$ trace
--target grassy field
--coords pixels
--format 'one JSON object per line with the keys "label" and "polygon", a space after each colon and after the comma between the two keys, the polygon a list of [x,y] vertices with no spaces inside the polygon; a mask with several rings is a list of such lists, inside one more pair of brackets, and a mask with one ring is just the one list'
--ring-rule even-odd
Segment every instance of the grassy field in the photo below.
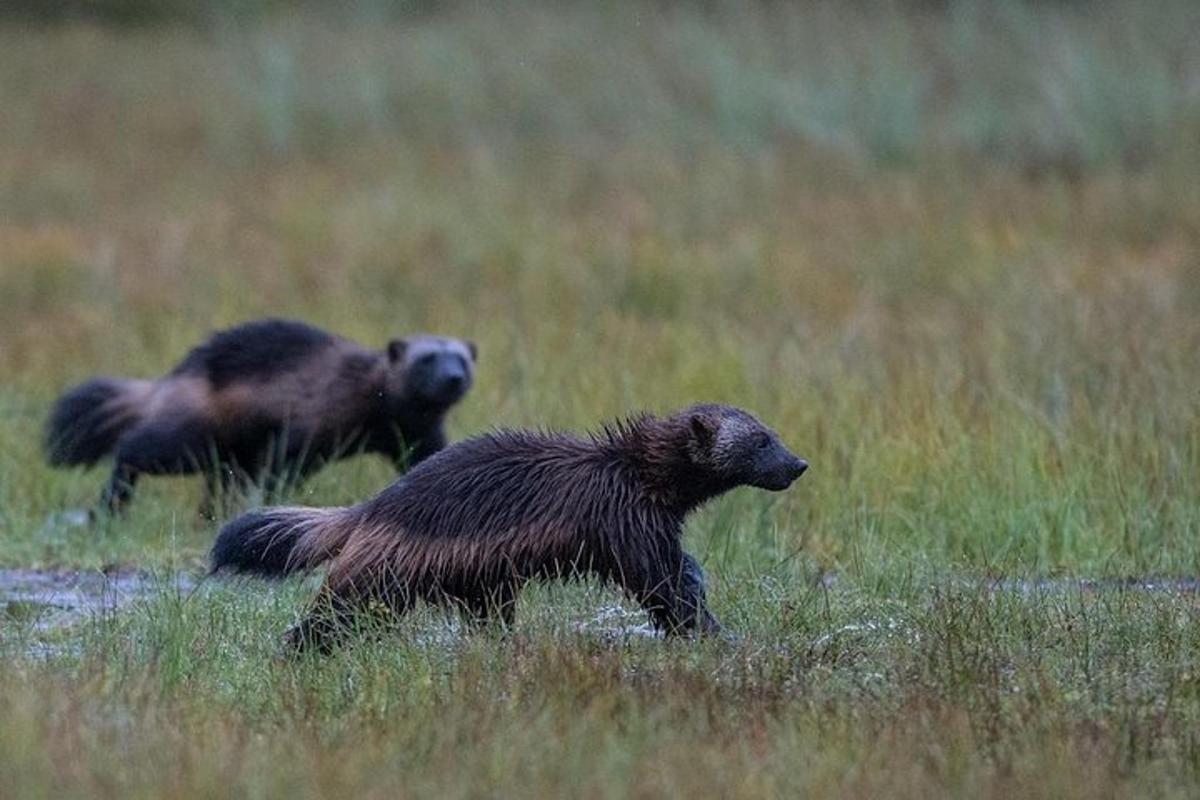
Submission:
{"label": "grassy field", "polygon": [[[337,17],[222,16],[136,26],[0,21],[0,568],[147,570],[157,588],[134,602],[60,626],[53,610],[0,599],[0,797],[385,796],[1193,797],[1200,789],[1200,594],[1185,582],[1148,592],[1125,581],[1200,574],[1200,8],[1177,3],[705,5],[466,5],[402,15],[370,2]],[[455,438],[498,425],[586,428],[631,411],[722,400],[754,410],[813,468],[782,496],[738,490],[695,516],[686,539],[709,573],[713,611],[742,638],[735,642],[666,642],[619,635],[618,594],[600,586],[542,587],[524,596],[513,633],[465,635],[431,612],[406,620],[397,634],[325,659],[280,660],[278,638],[302,607],[312,584],[198,583],[216,526],[198,518],[199,480],[144,480],[128,518],[96,530],[54,524],[52,514],[92,503],[105,471],[51,471],[40,458],[40,424],[57,391],[92,374],[159,376],[212,329],[261,315],[298,316],[370,344],[426,329],[480,342],[479,384],[452,418]],[[393,474],[369,456],[326,469],[294,501],[344,505],[376,492]]]}

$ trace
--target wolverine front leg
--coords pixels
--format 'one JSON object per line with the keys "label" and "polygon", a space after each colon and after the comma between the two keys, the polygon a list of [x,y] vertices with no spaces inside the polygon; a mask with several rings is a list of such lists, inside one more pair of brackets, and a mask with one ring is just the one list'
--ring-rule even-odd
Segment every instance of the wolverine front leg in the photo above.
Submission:
{"label": "wolverine front leg", "polygon": [[702,569],[694,557],[684,551],[683,556],[683,571],[681,577],[681,581],[683,588],[679,595],[686,603],[686,598],[693,598],[693,609],[696,628],[703,634],[716,634],[721,632],[722,627],[707,607],[706,578]]}
{"label": "wolverine front leg", "polygon": [[661,545],[642,559],[630,560],[621,565],[619,579],[627,592],[646,610],[654,627],[670,635],[707,635],[719,633],[722,627],[707,609],[704,575],[697,561],[683,550],[677,541]]}

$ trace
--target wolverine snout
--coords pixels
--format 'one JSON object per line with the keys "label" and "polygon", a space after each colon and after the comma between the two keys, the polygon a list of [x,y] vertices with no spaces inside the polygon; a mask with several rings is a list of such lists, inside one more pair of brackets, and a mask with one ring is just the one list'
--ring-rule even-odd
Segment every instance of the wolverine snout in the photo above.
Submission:
{"label": "wolverine snout", "polygon": [[461,373],[444,377],[440,382],[434,394],[441,399],[448,402],[454,401],[461,397],[466,392],[467,386],[467,379],[465,374]]}
{"label": "wolverine snout", "polygon": [[772,465],[761,473],[757,480],[751,481],[752,485],[772,491],[781,491],[786,489],[807,470],[808,464],[805,460],[783,451]]}

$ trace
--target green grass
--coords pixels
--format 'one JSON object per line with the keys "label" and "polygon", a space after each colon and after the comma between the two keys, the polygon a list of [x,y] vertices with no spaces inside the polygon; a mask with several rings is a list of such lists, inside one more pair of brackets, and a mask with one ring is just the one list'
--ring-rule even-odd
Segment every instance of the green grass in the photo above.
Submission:
{"label": "green grass", "polygon": [[[621,599],[603,586],[540,587],[525,596],[510,635],[456,635],[432,612],[327,660],[279,660],[276,646],[312,585],[205,582],[186,593],[164,586],[127,607],[48,629],[38,608],[0,605],[0,796],[663,796],[1194,796],[1200,781],[1200,597],[1054,584],[995,589],[991,580],[1200,574],[1200,95],[1193,4],[1020,4],[733,6],[467,6],[397,17],[375,3],[334,21],[314,13],[192,27],[0,24],[0,567],[124,567],[199,574],[216,526],[198,519],[199,481],[146,479],[127,518],[94,531],[46,524],[52,513],[93,501],[105,471],[51,471],[40,458],[40,424],[61,388],[93,374],[160,376],[211,329],[263,314],[296,315],[373,345],[418,329],[471,337],[481,344],[478,385],[452,418],[455,438],[498,425],[587,428],[631,411],[722,400],[751,408],[813,466],[785,495],[740,490],[702,510],[688,527],[687,544],[709,571],[713,607],[738,642],[623,641],[575,629]],[[343,505],[369,496],[394,476],[369,456],[326,469],[293,501]]]}
{"label": "green grass", "polygon": [[1200,634],[1194,598],[1128,594],[991,594],[978,584],[951,585],[938,576],[890,585],[887,594],[850,582],[824,591],[799,581],[757,576],[722,586],[714,602],[746,636],[740,643],[613,642],[572,629],[609,599],[598,589],[536,592],[522,604],[523,622],[510,637],[446,635],[433,614],[411,619],[393,636],[322,660],[280,661],[274,636],[290,620],[303,592],[217,585],[186,596],[172,593],[82,627],[72,639],[82,652],[43,659],[25,656],[18,635],[1,687],[6,724],[0,732],[6,788],[18,797],[53,791],[84,795],[239,794],[476,796],[527,792],[611,796],[694,793],[706,796],[962,794],[968,796],[1187,796],[1200,768],[1200,682],[1194,657]]}

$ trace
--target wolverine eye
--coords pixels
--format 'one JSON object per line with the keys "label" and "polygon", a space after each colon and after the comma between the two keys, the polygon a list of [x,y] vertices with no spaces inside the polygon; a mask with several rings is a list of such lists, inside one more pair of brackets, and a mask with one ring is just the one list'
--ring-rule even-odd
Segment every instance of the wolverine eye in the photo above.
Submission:
{"label": "wolverine eye", "polygon": [[765,434],[761,433],[755,436],[754,443],[756,448],[761,450],[763,449],[767,449],[770,444],[770,437]]}

